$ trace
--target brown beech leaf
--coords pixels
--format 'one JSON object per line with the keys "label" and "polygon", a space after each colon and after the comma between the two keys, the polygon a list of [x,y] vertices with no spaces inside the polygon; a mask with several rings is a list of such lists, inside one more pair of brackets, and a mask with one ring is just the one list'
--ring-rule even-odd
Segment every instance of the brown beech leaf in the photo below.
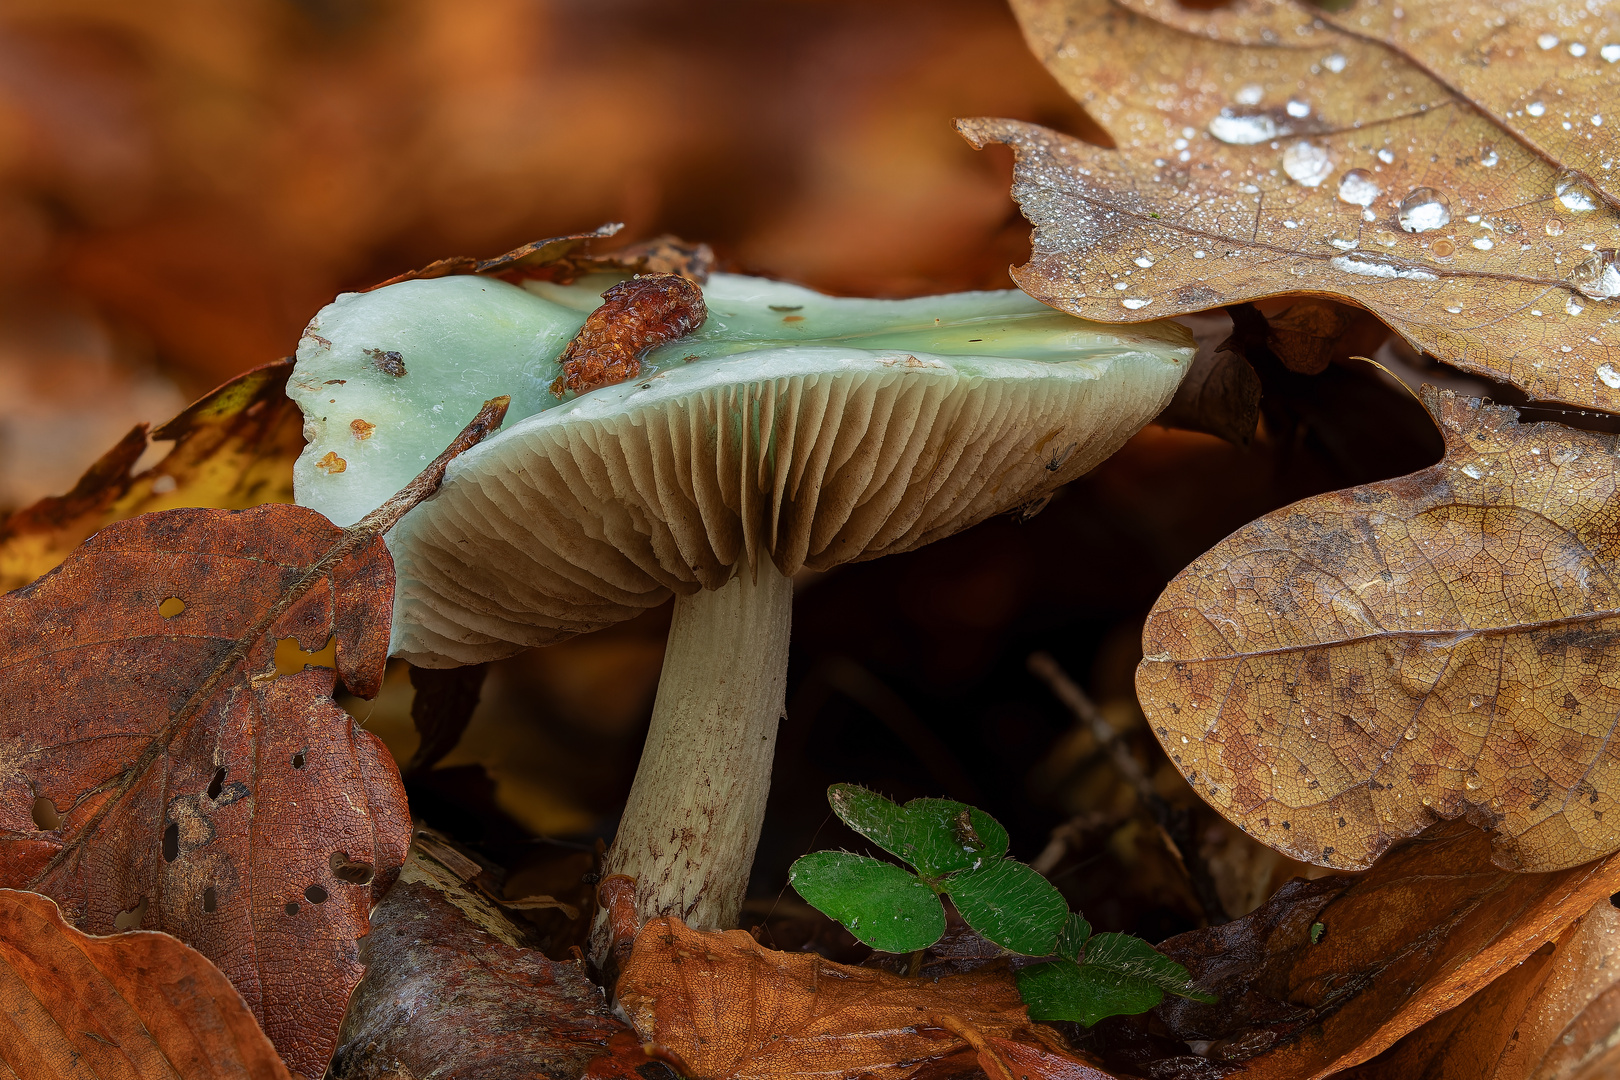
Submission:
{"label": "brown beech leaf", "polygon": [[132,476],[131,470],[148,446],[146,425],[139,425],[88,469],[72,491],[19,510],[0,523],[0,592],[18,588],[56,566],[76,546],[105,525],[139,514],[181,507],[244,508],[265,503],[292,503],[292,463],[303,449],[302,414],[283,392],[293,364],[287,359],[253,369],[220,386],[150,433],[153,441],[172,441],[174,445],[157,464]]}
{"label": "brown beech leaf", "polygon": [[[1243,1067],[1242,1076],[1259,1080],[1299,1080],[1329,1076],[1374,1058],[1429,1023],[1468,1015],[1451,1011],[1526,975],[1520,964],[1549,942],[1572,942],[1585,931],[1570,929],[1620,886],[1620,857],[1569,870],[1540,874],[1513,873],[1493,866],[1489,841],[1482,832],[1461,821],[1441,823],[1390,851],[1366,875],[1292,881],[1254,912],[1235,922],[1170,938],[1158,947],[1222,999],[1214,1006],[1178,999],[1156,1008],[1154,1017],[1179,1039],[1205,1041],[1208,1060]],[[1590,972],[1590,979],[1572,970],[1562,979],[1568,993],[1539,976],[1546,1003],[1567,1017],[1584,1009],[1582,1002],[1600,997],[1613,972]],[[1548,1016],[1546,1028],[1520,1028],[1523,1051],[1532,1056],[1560,1040],[1566,1022]],[[1616,943],[1603,935],[1595,953],[1585,946],[1588,961],[1613,954]],[[1387,1074],[1402,1080],[1427,1074],[1415,1066],[1412,1072]],[[1459,1080],[1499,1074],[1444,1073]]]}
{"label": "brown beech leaf", "polygon": [[[1008,968],[1001,966],[930,980],[904,978],[882,970],[836,964],[811,953],[787,953],[766,949],[744,931],[704,932],[688,928],[678,919],[662,917],[651,920],[639,931],[618,983],[618,1001],[640,1036],[681,1065],[685,1075],[706,1080],[776,1080],[807,1075],[833,1079],[869,1077],[901,1080],[924,1071],[935,1077],[940,1064],[955,1059],[967,1067],[1005,1040],[1041,1047],[1051,1068],[1041,1076],[1097,1078],[1106,1075],[1063,1048],[1055,1033],[1030,1021]],[[1038,1074],[994,1072],[991,1077]]]}
{"label": "brown beech leaf", "polygon": [[[355,944],[367,931],[367,914],[403,860],[411,826],[398,773],[382,743],[356,726],[330,699],[338,676],[351,691],[368,697],[380,687],[387,647],[394,571],[380,535],[437,486],[448,460],[498,425],[506,402],[497,398],[419,478],[362,522],[343,530],[305,508],[272,504],[241,511],[186,509],[143,515],[101,529],[51,574],[0,599],[0,652],[7,669],[7,690],[0,698],[0,885],[46,892],[87,933],[151,926],[174,934],[213,960],[238,988],[293,1071],[314,1079],[325,1069],[349,993],[361,975]],[[288,637],[309,654],[335,641],[336,667],[279,671],[277,642]]]}
{"label": "brown beech leaf", "polygon": [[[1111,0],[1015,0],[1027,38],[1052,72],[1113,136],[1118,148],[1104,149],[1033,125],[1001,120],[965,120],[958,125],[973,144],[1007,143],[1017,154],[1014,195],[1035,227],[1033,258],[1013,274],[1023,288],[1052,305],[1084,317],[1114,322],[1144,320],[1279,294],[1314,293],[1344,298],[1372,310],[1415,345],[1460,368],[1511,382],[1533,397],[1620,412],[1620,257],[1616,256],[1620,190],[1604,140],[1601,107],[1578,113],[1568,101],[1593,95],[1620,101],[1620,67],[1592,53],[1547,69],[1513,111],[1521,127],[1543,132],[1568,123],[1591,153],[1569,168],[1552,154],[1565,139],[1537,148],[1437,74],[1382,43],[1330,28],[1246,44],[1202,37],[1156,20],[1177,5],[1161,0],[1147,16]],[[1468,5],[1437,3],[1422,18],[1449,32]],[[1491,48],[1539,50],[1535,36],[1514,25]],[[1338,18],[1354,22],[1366,9],[1389,19],[1389,4],[1357,4]]]}
{"label": "brown beech leaf", "polygon": [[1554,941],[1545,942],[1526,959],[1454,1009],[1441,1014],[1373,1060],[1344,1073],[1351,1080],[1401,1080],[1439,1074],[1450,1080],[1516,1080],[1614,1076],[1620,1068],[1620,910],[1605,896]]}
{"label": "brown beech leaf", "polygon": [[612,1038],[629,1030],[611,1014],[602,991],[588,978],[582,961],[557,963],[527,946],[522,929],[466,884],[456,855],[443,863],[428,851],[455,852],[441,843],[426,848],[418,839],[394,886],[372,915],[372,932],[360,945],[366,972],[352,999],[333,1066],[333,1080],[381,1080],[403,1076],[434,1077],[443,1080],[516,1080],[537,1077],[576,1080],[589,1061],[608,1050]]}
{"label": "brown beech leaf", "polygon": [[1395,839],[1416,834],[1438,818],[1466,817],[1491,831],[1501,866],[1546,871],[1576,865],[1620,849],[1620,649],[1620,502],[1617,497],[1618,438],[1549,423],[1520,425],[1515,411],[1425,387],[1424,398],[1446,441],[1443,461],[1410,476],[1310,498],[1261,518],[1221,542],[1171,581],[1146,621],[1137,686],[1148,720],[1174,763],[1209,802],[1256,838],[1299,859],[1342,868],[1365,868]]}
{"label": "brown beech leaf", "polygon": [[70,926],[52,900],[39,894],[0,889],[0,1012],[7,1020],[0,1041],[0,1067],[14,1077],[117,1077],[132,1080],[286,1080],[288,1073],[236,990],[204,956],[165,933],[141,932],[94,938]]}

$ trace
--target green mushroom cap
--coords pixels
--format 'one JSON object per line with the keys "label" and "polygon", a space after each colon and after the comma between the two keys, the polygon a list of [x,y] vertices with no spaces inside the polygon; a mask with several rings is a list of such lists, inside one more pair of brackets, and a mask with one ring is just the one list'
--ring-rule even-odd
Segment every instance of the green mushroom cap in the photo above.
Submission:
{"label": "green mushroom cap", "polygon": [[297,499],[342,525],[356,521],[412,478],[491,396],[513,397],[504,430],[455,461],[439,494],[406,517],[388,538],[398,573],[393,649],[415,662],[436,666],[492,659],[622,620],[675,594],[716,587],[769,558],[783,574],[905,551],[1042,496],[1103,460],[1167,404],[1191,362],[1194,344],[1184,327],[1166,322],[1104,327],[1053,311],[1018,291],[974,292],[896,301],[833,298],[781,282],[721,273],[703,287],[709,318],[698,332],[648,352],[637,378],[566,399],[552,395],[560,354],[616,277],[586,278],[567,286],[466,276],[408,281],[364,294],[345,294],[319,313],[303,337],[288,392],[305,411],[307,447],[294,469]]}

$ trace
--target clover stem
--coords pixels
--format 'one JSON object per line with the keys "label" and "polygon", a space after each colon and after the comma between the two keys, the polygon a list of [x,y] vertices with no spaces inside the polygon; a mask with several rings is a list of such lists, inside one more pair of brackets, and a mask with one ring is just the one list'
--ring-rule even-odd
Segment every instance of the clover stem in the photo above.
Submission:
{"label": "clover stem", "polygon": [[[793,584],[765,557],[755,573],[744,570],[723,587],[677,598],[649,732],[618,832],[604,860],[603,874],[624,874],[636,879],[636,911],[640,921],[659,915],[675,915],[696,929],[728,929],[737,925],[767,803],[778,721],[783,713]],[[592,938],[592,956],[600,962],[607,949],[605,921],[599,919]]]}

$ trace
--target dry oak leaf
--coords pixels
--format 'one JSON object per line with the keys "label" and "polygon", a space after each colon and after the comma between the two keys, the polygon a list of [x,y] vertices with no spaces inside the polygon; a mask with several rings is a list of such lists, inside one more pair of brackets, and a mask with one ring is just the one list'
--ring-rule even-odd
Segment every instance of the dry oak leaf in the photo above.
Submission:
{"label": "dry oak leaf", "polygon": [[1620,1073],[1620,910],[1605,896],[1555,940],[1546,942],[1526,959],[1453,1010],[1441,1014],[1373,1060],[1346,1073],[1347,1080],[1410,1080],[1414,1077],[1440,1076],[1453,1080],[1605,1080]]}
{"label": "dry oak leaf", "polygon": [[1171,0],[1116,0],[1122,5],[1173,27],[1231,43],[1324,51],[1349,38],[1381,43],[1449,87],[1549,161],[1556,161],[1601,192],[1597,178],[1613,167],[1613,152],[1602,130],[1617,102],[1612,66],[1620,61],[1620,10],[1609,4],[1576,4],[1547,0],[1439,0],[1413,5],[1375,0],[1339,5],[1301,3],[1294,0],[1241,0],[1221,9],[1197,10]]}
{"label": "dry oak leaf", "polygon": [[[400,777],[386,748],[330,700],[337,676],[361,697],[377,692],[386,658],[394,569],[380,535],[408,509],[436,489],[448,460],[498,424],[506,403],[497,398],[427,471],[367,519],[344,530],[304,507],[273,505],[238,511],[186,509],[145,515],[103,528],[49,575],[0,599],[0,648],[8,683],[0,704],[0,887],[26,888],[53,896],[73,923],[90,934],[146,926],[170,932],[211,959],[236,986],[293,1072],[313,1079],[324,1073],[350,993],[362,974],[356,951],[370,912],[404,858],[411,827]],[[288,637],[308,652],[334,641],[336,666],[277,676],[276,643]]]}
{"label": "dry oak leaf", "polygon": [[1620,574],[1620,448],[1615,437],[1548,423],[1520,425],[1515,410],[1424,387],[1424,398],[1446,442],[1442,462],[1406,477],[1317,496],[1274,512],[1230,535],[1171,581],[1146,621],[1136,687],[1151,725],[1172,760],[1203,797],[1252,836],[1301,860],[1352,870],[1368,866],[1394,839],[1415,834],[1437,819],[1465,817],[1492,832],[1498,865],[1539,872],[1574,866],[1620,849]]}
{"label": "dry oak leaf", "polygon": [[[1371,1060],[1407,1036],[1524,973],[1521,963],[1550,941],[1566,941],[1571,929],[1620,886],[1620,856],[1568,870],[1539,874],[1512,873],[1493,866],[1488,837],[1463,821],[1441,823],[1392,849],[1368,873],[1286,883],[1263,907],[1233,923],[1179,935],[1158,946],[1222,999],[1212,1006],[1175,998],[1155,1010],[1156,1019],[1180,1039],[1205,1041],[1209,1060],[1240,1066],[1248,1080],[1322,1079]],[[1525,1051],[1543,1036],[1521,1028]],[[1611,973],[1593,973],[1595,980],[1614,978]],[[1416,1068],[1399,1079],[1427,1074]]]}
{"label": "dry oak leaf", "polygon": [[0,523],[0,592],[16,589],[47,572],[100,527],[140,514],[182,507],[241,509],[262,503],[292,503],[292,465],[303,448],[301,411],[285,395],[284,387],[293,365],[286,359],[248,371],[206,395],[149,434],[152,442],[172,441],[174,445],[159,462],[135,475],[130,472],[149,445],[146,424],[139,425],[90,467],[72,491],[19,510]]}
{"label": "dry oak leaf", "polygon": [[1019,1076],[1108,1077],[1064,1049],[1055,1033],[1031,1022],[1007,968],[990,968],[931,981],[904,978],[882,970],[836,964],[811,953],[789,953],[766,949],[744,931],[702,932],[668,916],[650,920],[640,929],[617,985],[618,1002],[639,1035],[685,1065],[685,1074],[697,1080],[772,1080],[809,1075],[835,1080],[859,1077],[898,1080],[927,1072],[958,1055],[966,1065],[1002,1039],[1044,1047],[1049,1072],[1019,1072]]}
{"label": "dry oak leaf", "polygon": [[[1031,48],[1118,143],[1109,150],[1022,122],[983,119],[958,122],[973,144],[1007,143],[1017,154],[1014,195],[1035,227],[1032,260],[1012,273],[1022,288],[1062,311],[1110,322],[1147,320],[1280,294],[1313,293],[1343,298],[1370,309],[1418,347],[1457,367],[1513,383],[1533,397],[1620,412],[1620,183],[1601,107],[1578,114],[1570,101],[1590,95],[1620,102],[1620,65],[1604,62],[1599,50],[1548,69],[1521,106],[1500,102],[1494,113],[1539,132],[1568,125],[1591,154],[1572,166],[1527,141],[1458,89],[1386,44],[1328,28],[1249,45],[1209,39],[1157,20],[1175,5],[1163,0],[1142,15],[1117,0],[1014,0]],[[1450,31],[1461,5],[1434,3],[1424,18]],[[1351,20],[1384,7],[1365,2],[1340,17]],[[1565,91],[1578,73],[1580,94]]]}
{"label": "dry oak leaf", "polygon": [[48,896],[0,889],[0,1015],[6,1018],[0,1034],[0,1064],[7,1076],[27,1078],[86,1077],[131,1080],[287,1080],[288,1073],[236,990],[204,956],[165,933],[138,932],[98,938],[84,934],[69,925]]}

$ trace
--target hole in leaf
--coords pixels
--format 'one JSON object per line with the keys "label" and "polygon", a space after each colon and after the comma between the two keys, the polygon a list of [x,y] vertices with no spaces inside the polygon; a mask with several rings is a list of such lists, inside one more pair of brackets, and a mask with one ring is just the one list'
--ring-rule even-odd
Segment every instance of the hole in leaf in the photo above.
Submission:
{"label": "hole in leaf", "polygon": [[306,760],[305,752],[301,750],[293,755],[291,762],[293,768],[302,770],[305,766]]}
{"label": "hole in leaf", "polygon": [[295,916],[299,913],[300,905],[295,902],[290,902],[286,904],[284,909],[286,914],[290,916]]}
{"label": "hole in leaf", "polygon": [[116,915],[114,921],[115,928],[120,931],[131,930],[139,927],[149,906],[149,899],[143,896],[138,904],[133,908]]}
{"label": "hole in leaf", "polygon": [[223,767],[219,767],[216,771],[206,791],[207,797],[211,800],[218,800],[228,770]]}
{"label": "hole in leaf", "polygon": [[162,849],[163,857],[166,862],[173,862],[179,854],[178,839],[178,823],[170,823],[164,830],[162,842]]}
{"label": "hole in leaf", "polygon": [[181,598],[171,596],[163,600],[158,607],[159,614],[166,619],[171,619],[186,611],[186,604]]}
{"label": "hole in leaf", "polygon": [[210,886],[204,889],[202,895],[202,903],[204,912],[211,913],[217,909],[217,892],[214,887]]}
{"label": "hole in leaf", "polygon": [[1617,908],[1620,908],[1620,892],[1611,895],[1610,900],[1611,905]]}
{"label": "hole in leaf", "polygon": [[374,878],[374,867],[369,863],[358,860],[351,860],[343,852],[333,852],[330,859],[330,869],[337,878],[347,883],[358,885],[369,885]]}
{"label": "hole in leaf", "polygon": [[313,904],[318,904],[322,903],[328,899],[329,895],[326,889],[318,884],[312,884],[303,892],[307,900]]}
{"label": "hole in leaf", "polygon": [[303,650],[295,637],[277,639],[275,654],[276,676],[295,675],[308,667],[335,668],[335,637],[330,637],[320,650],[312,652]]}
{"label": "hole in leaf", "polygon": [[42,796],[36,796],[33,801],[32,814],[36,827],[41,830],[48,831],[58,829],[61,824],[61,816],[54,804],[51,800]]}

